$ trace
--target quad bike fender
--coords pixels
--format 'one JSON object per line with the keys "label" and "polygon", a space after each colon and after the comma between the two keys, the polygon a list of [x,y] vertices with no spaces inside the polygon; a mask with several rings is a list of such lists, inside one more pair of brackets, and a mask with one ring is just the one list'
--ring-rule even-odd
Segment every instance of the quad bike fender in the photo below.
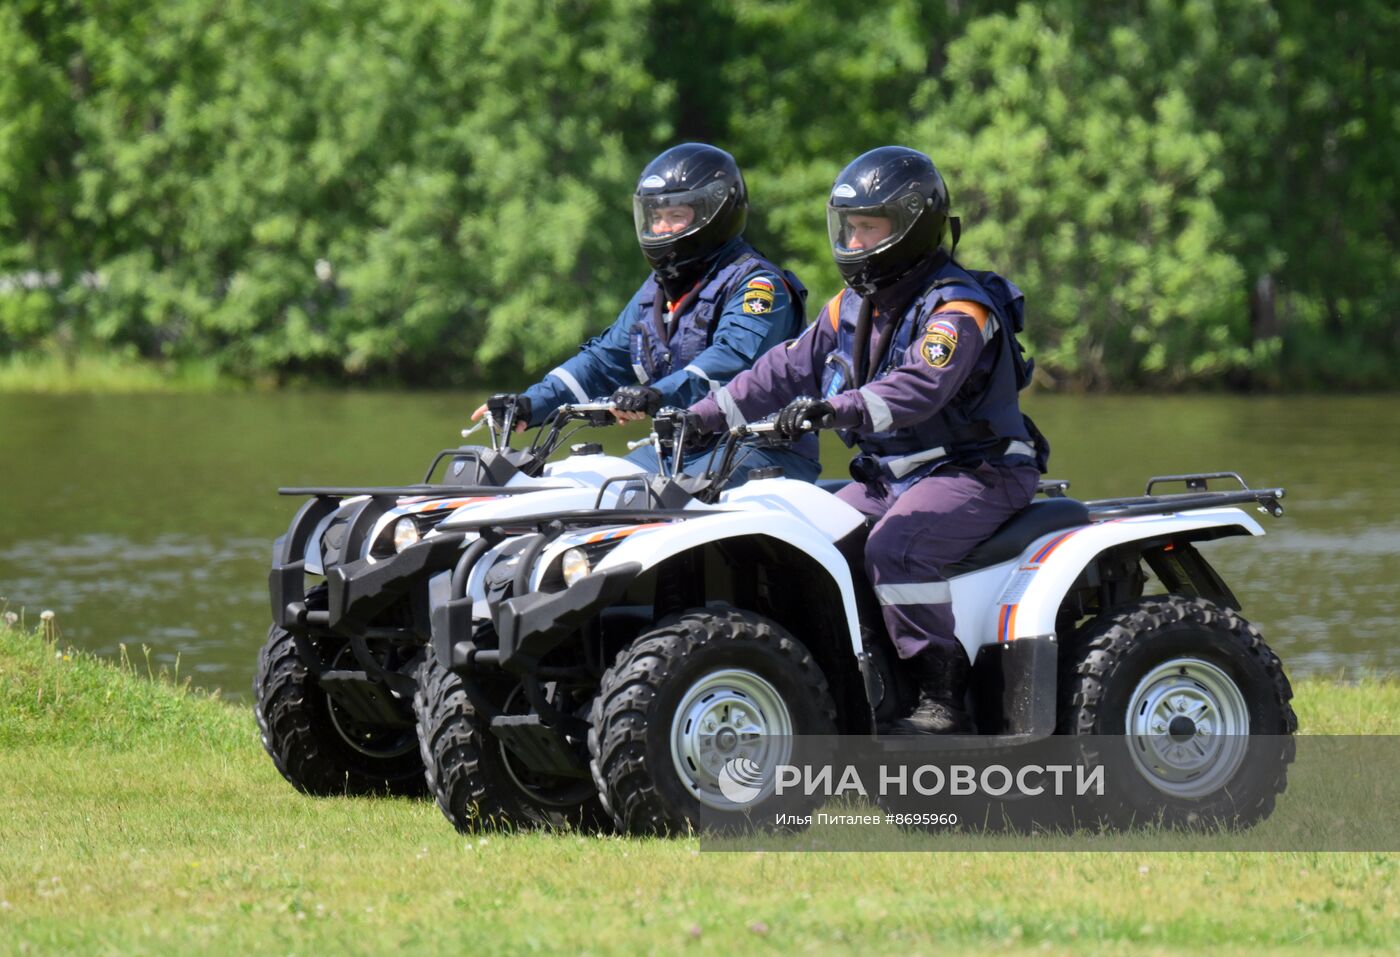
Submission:
{"label": "quad bike fender", "polygon": [[438,526],[439,531],[450,531],[464,523],[504,520],[525,515],[532,516],[555,511],[564,512],[592,508],[598,493],[597,487],[578,486],[561,488],[557,485],[527,494],[504,495],[500,497],[471,502],[465,502]]}
{"label": "quad bike fender", "polygon": [[[537,515],[541,510],[556,509],[565,511],[592,507],[597,495],[596,488],[576,487],[560,488],[556,485],[528,495],[477,496],[465,498],[425,500],[394,507],[379,518],[367,538],[362,560],[369,565],[390,561],[394,558],[378,558],[368,553],[372,544],[388,534],[393,524],[406,515],[419,515],[440,510],[452,509],[449,516],[424,535],[424,541],[447,534],[463,535],[456,530],[462,523],[501,520],[523,515]],[[469,543],[480,536],[474,528],[461,537]],[[490,561],[480,563],[481,568],[489,567]]]}
{"label": "quad bike fender", "polygon": [[338,499],[318,495],[309,499],[302,505],[292,520],[286,533],[275,540],[269,577],[269,593],[273,623],[285,628],[294,623],[294,614],[289,615],[288,606],[305,603],[304,574],[309,570],[314,556],[314,573],[320,573],[320,536],[341,505]]}
{"label": "quad bike fender", "polygon": [[546,465],[543,475],[538,480],[522,476],[519,482],[512,480],[511,485],[535,482],[542,484],[557,485],[564,481],[574,481],[581,485],[596,490],[606,481],[642,474],[646,471],[635,462],[620,457],[601,454],[572,454],[564,458]]}
{"label": "quad bike fender", "polygon": [[987,581],[979,581],[976,590],[971,587],[973,580],[994,569],[987,569],[953,582],[955,612],[961,625],[963,609],[981,603],[985,611],[964,640],[972,657],[982,645],[1005,643],[1025,638],[1054,638],[1056,617],[1066,595],[1088,565],[1106,550],[1137,541],[1190,541],[1238,535],[1264,535],[1263,528],[1240,508],[1226,507],[1185,512],[1111,519],[1042,536],[1023,551],[1016,562],[997,567],[1003,584],[999,592],[988,599]]}
{"label": "quad bike fender", "polygon": [[[305,571],[312,574],[325,575],[322,546],[323,537],[332,522],[340,511],[349,506],[361,505],[370,500],[370,496],[355,496],[339,500],[338,507],[331,508],[316,524],[306,540],[304,553]],[[321,501],[335,501],[332,499],[317,499]]]}
{"label": "quad bike fender", "polygon": [[451,510],[449,516],[424,537],[428,537],[443,531],[451,531],[449,524],[453,516],[476,515],[479,509],[497,502],[510,502],[513,497],[503,496],[482,495],[452,498],[423,499],[401,503],[390,509],[377,519],[370,533],[366,538],[363,553],[358,557],[372,564],[389,559],[377,558],[370,553],[374,543],[392,533],[388,531],[402,517],[413,515],[430,515],[435,512]]}
{"label": "quad bike fender", "polygon": [[[545,572],[560,559],[563,551],[580,543],[574,539],[627,532],[625,539],[594,565],[595,573],[635,562],[641,574],[675,556],[716,542],[761,536],[773,538],[803,552],[821,567],[840,596],[845,615],[845,627],[853,652],[859,660],[864,654],[854,584],[846,560],[831,541],[808,522],[785,512],[736,511],[728,514],[711,514],[687,520],[600,532],[594,531],[591,536],[567,536],[555,541],[544,552],[531,573],[531,587],[537,588]],[[827,587],[811,583],[794,583],[793,587]]]}

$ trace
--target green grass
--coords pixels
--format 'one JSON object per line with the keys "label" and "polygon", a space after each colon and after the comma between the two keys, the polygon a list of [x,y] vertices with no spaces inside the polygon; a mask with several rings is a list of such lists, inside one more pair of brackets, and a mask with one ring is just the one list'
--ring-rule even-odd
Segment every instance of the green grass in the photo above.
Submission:
{"label": "green grass", "polygon": [[108,353],[82,354],[70,357],[47,353],[43,354],[17,354],[0,357],[0,393],[73,394],[178,394],[226,391],[248,388],[221,374],[213,360],[192,360],[175,363],[161,363]]}
{"label": "green grass", "polygon": [[[535,834],[467,838],[455,834],[428,801],[303,798],[282,781],[260,748],[252,714],[149,672],[141,655],[122,667],[71,653],[29,631],[0,626],[0,953],[295,952],[518,954],[522,952],[611,953],[970,953],[988,951],[1078,954],[1394,952],[1400,941],[1397,856],[1371,853],[702,853],[695,839],[651,840]],[[1400,733],[1400,683],[1371,681],[1360,686],[1307,682],[1298,688],[1299,717],[1310,732]]]}

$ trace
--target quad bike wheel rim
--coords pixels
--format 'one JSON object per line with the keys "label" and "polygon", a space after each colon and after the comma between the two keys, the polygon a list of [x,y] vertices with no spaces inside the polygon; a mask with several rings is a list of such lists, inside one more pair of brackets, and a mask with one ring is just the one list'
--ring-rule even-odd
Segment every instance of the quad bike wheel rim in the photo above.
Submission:
{"label": "quad bike wheel rim", "polygon": [[736,768],[746,768],[745,783],[761,779],[767,783],[755,788],[743,803],[749,804],[768,794],[774,769],[791,758],[793,725],[789,708],[776,688],[762,676],[744,669],[723,669],[702,676],[685,692],[672,720],[670,744],[675,769],[691,794],[705,806],[724,811],[736,810],[736,802],[721,790],[721,774],[729,766],[731,779]]}
{"label": "quad bike wheel rim", "polygon": [[1130,750],[1136,768],[1153,787],[1175,798],[1193,799],[1206,797],[1225,786],[1242,764],[1248,749],[1249,715],[1244,696],[1233,679],[1218,666],[1200,659],[1182,656],[1158,664],[1139,681],[1130,698],[1125,718]]}
{"label": "quad bike wheel rim", "polygon": [[[418,749],[416,730],[411,728],[406,732],[400,729],[369,726],[351,719],[340,707],[331,695],[325,693],[328,714],[332,725],[339,736],[352,749],[368,757],[381,760],[394,759]],[[332,664],[332,669],[340,667],[346,659],[354,657],[347,646],[338,652]]]}
{"label": "quad bike wheel rim", "polygon": [[[595,793],[591,782],[581,782],[571,779],[552,779],[546,775],[538,775],[528,769],[518,765],[518,760],[507,744],[499,738],[496,743],[499,753],[501,764],[512,783],[533,802],[543,807],[555,809],[564,809],[576,806]],[[522,686],[517,684],[510,692],[502,709],[503,714],[525,714],[529,713]]]}

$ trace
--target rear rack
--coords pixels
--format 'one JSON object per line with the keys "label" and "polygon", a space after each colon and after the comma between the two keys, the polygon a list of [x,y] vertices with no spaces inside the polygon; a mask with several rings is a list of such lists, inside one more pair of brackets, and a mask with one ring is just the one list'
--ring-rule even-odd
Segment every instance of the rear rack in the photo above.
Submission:
{"label": "rear rack", "polygon": [[[1283,488],[1251,488],[1236,471],[1159,476],[1148,479],[1143,496],[1084,501],[1093,520],[1160,514],[1249,503],[1257,504],[1261,510],[1275,517],[1281,517],[1285,511],[1279,501],[1287,494]],[[1157,485],[1183,483],[1188,492],[1159,495],[1151,494]],[[1209,491],[1209,481],[1230,478],[1241,487],[1234,490]]]}

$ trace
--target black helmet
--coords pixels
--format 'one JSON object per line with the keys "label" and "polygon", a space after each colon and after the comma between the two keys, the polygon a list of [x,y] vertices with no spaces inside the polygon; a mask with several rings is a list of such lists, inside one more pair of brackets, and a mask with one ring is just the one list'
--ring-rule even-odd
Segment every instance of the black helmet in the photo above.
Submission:
{"label": "black helmet", "polygon": [[[894,283],[920,261],[942,245],[948,225],[949,197],[945,182],[928,156],[910,148],[891,146],[874,149],[853,160],[837,177],[828,204],[829,235],[836,264],[848,286],[865,295]],[[888,231],[883,224],[867,222],[861,218],[888,220]]]}
{"label": "black helmet", "polygon": [[[715,147],[698,143],[685,143],[664,151],[643,169],[634,197],[634,219],[641,250],[653,269],[664,278],[676,279],[696,270],[716,249],[742,233],[746,223],[748,206],[747,191],[738,165],[730,154]],[[690,209],[688,221],[681,208]]]}

